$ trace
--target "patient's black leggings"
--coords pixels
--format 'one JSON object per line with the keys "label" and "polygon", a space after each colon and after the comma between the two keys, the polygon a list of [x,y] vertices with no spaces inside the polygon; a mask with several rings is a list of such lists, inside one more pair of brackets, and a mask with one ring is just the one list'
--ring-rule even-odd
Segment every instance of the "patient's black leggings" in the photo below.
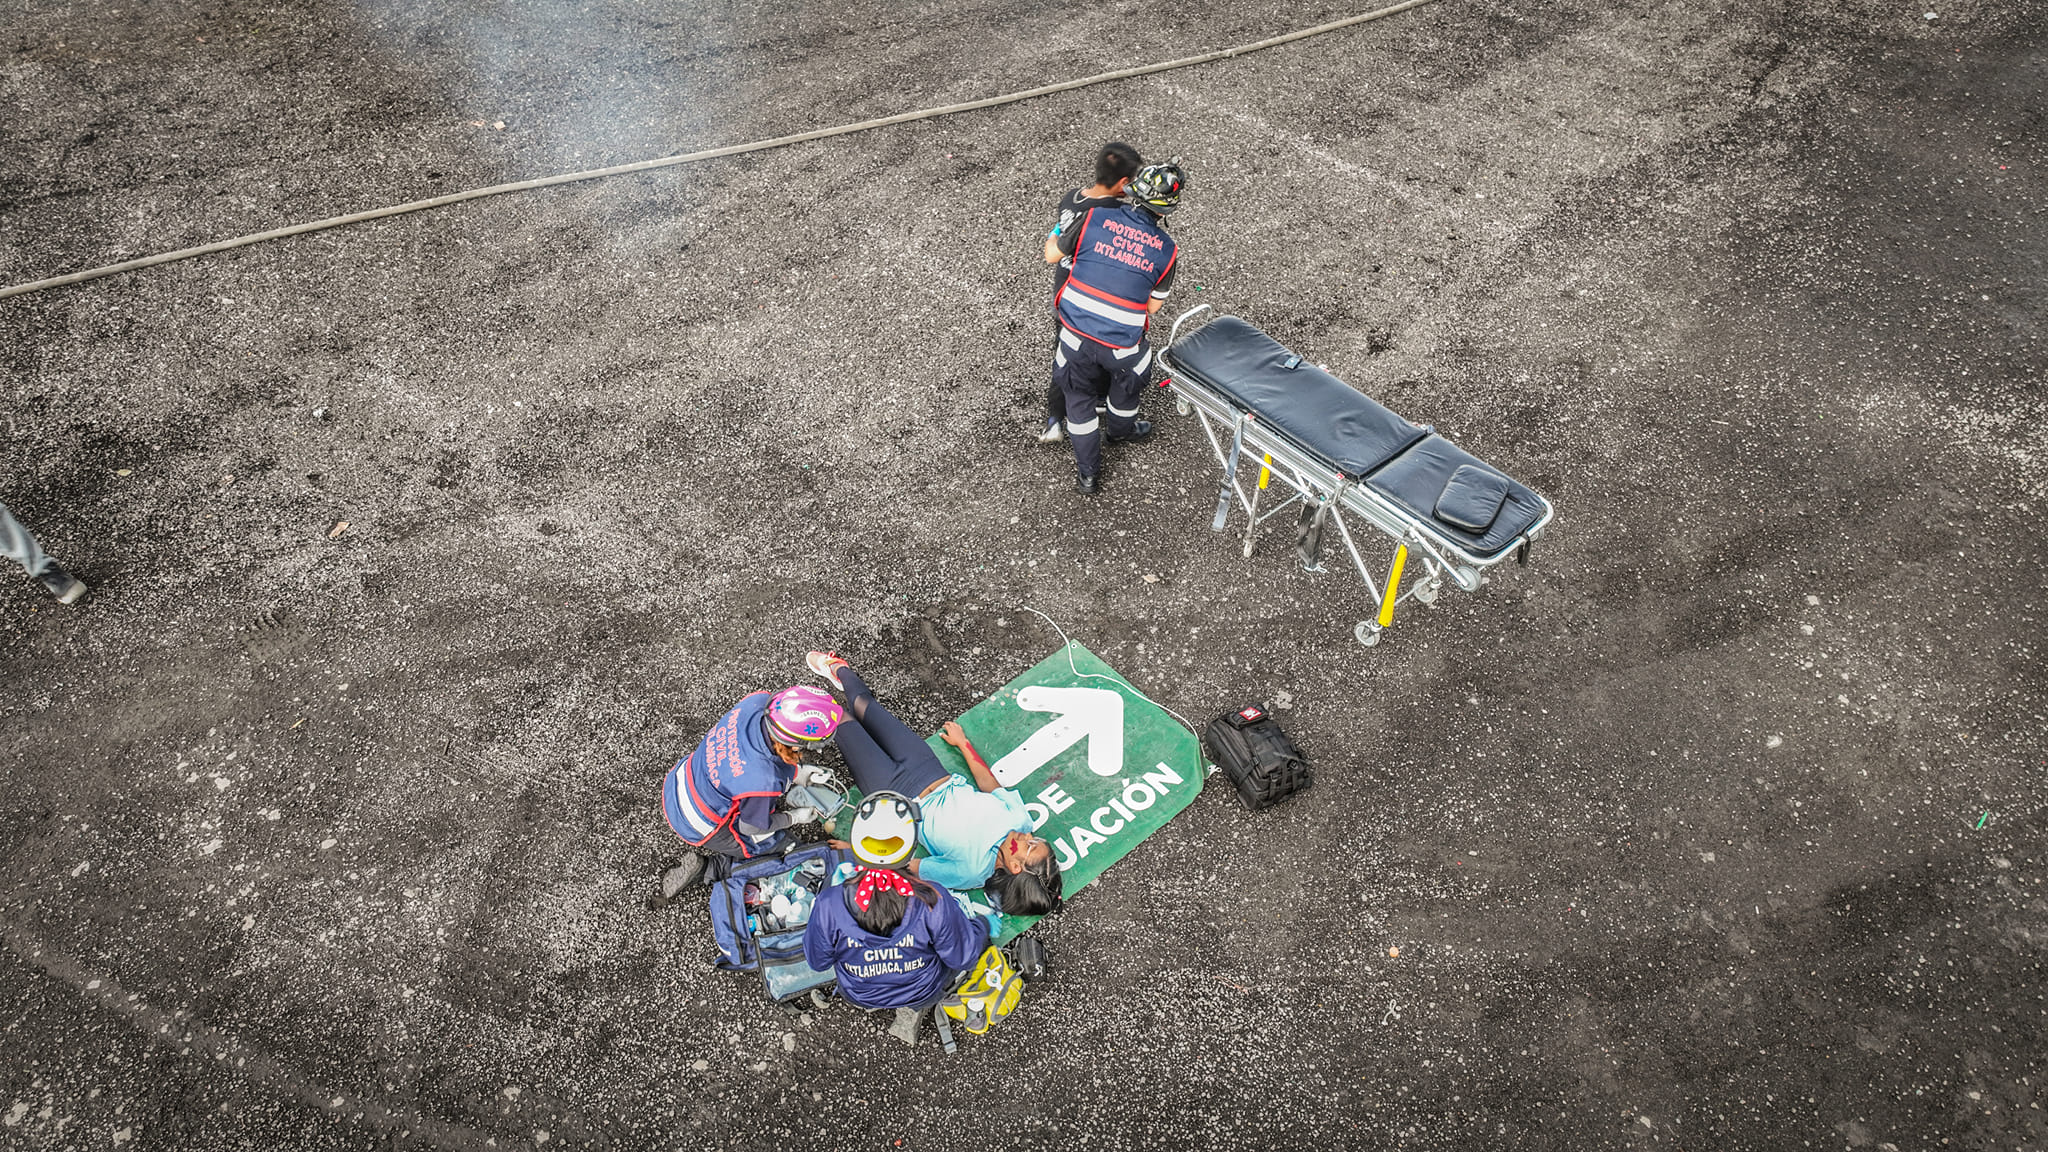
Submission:
{"label": "patient's black leggings", "polygon": [[881,704],[864,681],[852,668],[843,668],[838,675],[849,706],[849,717],[837,727],[833,737],[863,795],[887,789],[913,799],[948,774],[931,747]]}

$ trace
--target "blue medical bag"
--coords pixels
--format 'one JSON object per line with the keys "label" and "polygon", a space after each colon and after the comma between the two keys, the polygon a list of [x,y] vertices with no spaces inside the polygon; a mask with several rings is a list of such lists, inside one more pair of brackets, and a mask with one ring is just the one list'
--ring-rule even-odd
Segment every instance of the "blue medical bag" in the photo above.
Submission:
{"label": "blue medical bag", "polygon": [[709,908],[712,931],[718,954],[714,962],[718,968],[730,971],[760,971],[771,999],[782,1002],[833,982],[833,972],[812,969],[803,955],[804,924],[767,927],[751,923],[744,892],[749,884],[772,885],[797,874],[811,861],[822,861],[828,877],[842,863],[852,860],[850,853],[819,843],[797,846],[784,853],[742,861],[734,865],[728,877],[711,884]]}

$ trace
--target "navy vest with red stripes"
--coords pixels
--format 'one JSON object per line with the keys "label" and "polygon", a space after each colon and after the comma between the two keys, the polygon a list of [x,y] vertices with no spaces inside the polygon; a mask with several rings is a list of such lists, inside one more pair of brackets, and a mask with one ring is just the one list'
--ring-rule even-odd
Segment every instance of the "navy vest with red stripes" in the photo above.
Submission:
{"label": "navy vest with red stripes", "polygon": [[1057,300],[1057,318],[1068,331],[1107,346],[1120,349],[1136,346],[1145,337],[1151,294],[1172,266],[1177,254],[1177,244],[1155,217],[1137,207],[1122,205],[1111,208],[1093,208],[1083,217],[1073,259],[1073,269]]}
{"label": "navy vest with red stripes", "polygon": [[761,723],[773,694],[763,691],[748,695],[716,723],[690,755],[677,763],[668,776],[665,812],[674,831],[691,845],[706,846],[717,836],[728,835],[737,841],[742,855],[750,857],[774,850],[784,838],[780,832],[757,839],[742,833],[735,822],[741,799],[757,796],[781,797],[791,782],[792,770],[773,753]]}

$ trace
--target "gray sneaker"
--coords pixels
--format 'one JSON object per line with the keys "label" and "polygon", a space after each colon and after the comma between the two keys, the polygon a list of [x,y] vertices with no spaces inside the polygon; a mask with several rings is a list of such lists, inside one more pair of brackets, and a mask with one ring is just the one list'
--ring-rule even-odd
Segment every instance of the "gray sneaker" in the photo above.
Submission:
{"label": "gray sneaker", "polygon": [[1058,419],[1048,419],[1045,427],[1036,437],[1037,443],[1051,445],[1061,443],[1064,438],[1064,431],[1062,422]]}
{"label": "gray sneaker", "polygon": [[683,890],[696,886],[702,880],[707,863],[701,855],[691,852],[681,862],[664,873],[662,877],[662,895],[665,900],[672,900]]}
{"label": "gray sneaker", "polygon": [[41,579],[48,591],[63,605],[73,605],[85,596],[88,590],[88,585],[65,569],[53,566],[44,572]]}
{"label": "gray sneaker", "polygon": [[897,1008],[894,1020],[887,1032],[907,1045],[915,1046],[919,1038],[923,1012],[909,1008]]}

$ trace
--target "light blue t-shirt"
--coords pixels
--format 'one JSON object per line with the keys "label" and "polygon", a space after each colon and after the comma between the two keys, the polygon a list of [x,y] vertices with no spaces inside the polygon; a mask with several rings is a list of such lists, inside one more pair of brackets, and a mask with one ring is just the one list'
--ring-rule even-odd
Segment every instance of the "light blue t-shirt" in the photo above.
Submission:
{"label": "light blue t-shirt", "polygon": [[1020,795],[1012,788],[983,792],[965,778],[955,775],[919,801],[922,817],[920,839],[930,856],[920,861],[917,875],[926,881],[950,889],[970,890],[982,887],[995,869],[999,846],[1011,831],[1030,832],[1034,824]]}

